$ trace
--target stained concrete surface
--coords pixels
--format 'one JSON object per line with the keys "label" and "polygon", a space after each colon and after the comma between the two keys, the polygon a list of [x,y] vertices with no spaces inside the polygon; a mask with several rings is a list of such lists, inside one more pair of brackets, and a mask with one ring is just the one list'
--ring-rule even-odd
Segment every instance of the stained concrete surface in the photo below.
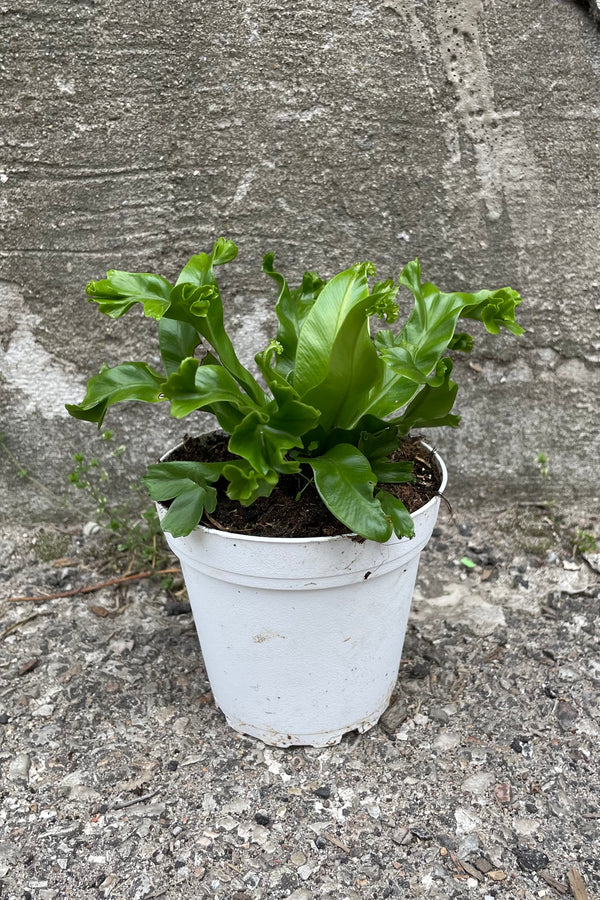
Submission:
{"label": "stained concrete surface", "polygon": [[[183,261],[224,233],[240,244],[239,261],[223,273],[226,310],[235,342],[246,361],[273,336],[273,287],[259,271],[262,254],[272,248],[281,269],[297,280],[307,266],[327,275],[359,259],[372,259],[381,277],[396,276],[408,258],[420,257],[426,276],[446,289],[512,285],[526,297],[519,317],[528,333],[519,341],[478,336],[474,355],[456,363],[462,429],[433,437],[453,468],[453,486],[468,496],[530,495],[539,488],[538,453],[549,455],[551,476],[564,498],[593,506],[597,493],[600,332],[598,318],[598,68],[600,33],[581,4],[559,0],[544,2],[370,0],[294,5],[252,0],[242,6],[230,0],[219,5],[73,0],[45,5],[26,0],[2,6],[0,135],[1,258],[0,305],[0,507],[15,522],[73,517],[69,503],[61,507],[32,478],[62,497],[74,451],[98,452],[94,428],[67,418],[63,403],[82,398],[86,377],[130,357],[157,363],[151,325],[130,313],[126,324],[107,321],[84,301],[83,286],[111,267],[176,274]],[[210,427],[202,416],[177,424],[162,407],[112,410],[107,422],[131,448],[129,464],[134,475],[184,434]],[[120,491],[128,477],[115,474]]]}
{"label": "stained concrete surface", "polygon": [[600,785],[600,554],[573,551],[578,530],[600,535],[598,519],[557,518],[550,508],[512,507],[484,516],[468,506],[442,514],[432,541],[423,555],[394,702],[377,726],[364,735],[348,734],[336,747],[275,749],[231,731],[214,705],[192,621],[176,582],[166,590],[158,578],[118,584],[91,593],[31,603],[10,598],[59,592],[101,582],[127,567],[120,556],[108,558],[98,535],[0,526],[0,886],[3,900],[152,900],[248,900],[266,898],[354,900],[407,897],[524,900],[599,897]]}

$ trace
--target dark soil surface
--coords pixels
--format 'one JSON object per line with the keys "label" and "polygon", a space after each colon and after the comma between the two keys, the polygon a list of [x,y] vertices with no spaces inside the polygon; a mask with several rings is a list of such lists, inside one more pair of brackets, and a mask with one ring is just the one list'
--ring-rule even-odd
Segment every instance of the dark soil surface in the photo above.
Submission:
{"label": "dark soil surface", "polygon": [[[269,498],[260,498],[247,508],[226,496],[227,482],[223,479],[217,483],[218,503],[216,510],[210,517],[205,514],[201,522],[208,527],[265,537],[277,537],[294,538],[337,535],[348,533],[348,528],[336,519],[325,506],[312,482],[307,481],[310,470],[304,475],[282,475]],[[438,493],[441,482],[441,475],[432,452],[422,446],[420,437],[408,435],[390,458],[394,460],[413,460],[414,484],[379,484],[400,499],[412,514]],[[227,450],[228,436],[223,432],[213,432],[199,437],[185,437],[183,444],[168,456],[168,460],[215,462],[236,458]]]}

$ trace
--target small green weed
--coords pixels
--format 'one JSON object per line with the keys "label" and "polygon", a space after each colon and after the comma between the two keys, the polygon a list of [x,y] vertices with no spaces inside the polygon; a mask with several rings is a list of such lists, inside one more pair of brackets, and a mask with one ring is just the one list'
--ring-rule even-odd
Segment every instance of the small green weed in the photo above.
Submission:
{"label": "small green weed", "polygon": [[597,551],[597,541],[593,534],[583,529],[577,529],[573,542],[573,553],[576,554],[593,553]]}
{"label": "small green weed", "polygon": [[[129,484],[130,493],[125,502],[118,506],[109,505],[105,487],[110,481],[114,461],[122,459],[125,452],[124,444],[109,448],[103,460],[96,456],[88,459],[81,451],[73,455],[74,467],[69,476],[71,484],[86,495],[93,502],[95,521],[106,533],[112,550],[125,557],[127,571],[146,568],[160,568],[165,566],[169,558],[155,508],[151,505],[139,513],[140,506],[145,498],[143,488],[135,481]],[[113,439],[113,431],[104,431],[100,437],[103,442],[110,443]]]}
{"label": "small green weed", "polygon": [[544,481],[548,478],[549,470],[549,458],[547,454],[543,452],[540,452],[537,458],[536,462],[539,468],[540,474]]}

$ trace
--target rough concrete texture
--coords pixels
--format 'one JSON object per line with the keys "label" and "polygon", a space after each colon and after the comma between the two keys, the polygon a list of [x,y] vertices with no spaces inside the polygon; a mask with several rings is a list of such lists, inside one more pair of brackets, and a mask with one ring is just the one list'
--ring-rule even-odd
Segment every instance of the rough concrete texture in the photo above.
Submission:
{"label": "rough concrete texture", "polygon": [[378,725],[365,735],[349,734],[336,747],[275,749],[231,731],[213,703],[193,624],[175,582],[167,592],[158,579],[119,584],[88,594],[39,602],[10,602],[11,597],[59,592],[108,580],[106,548],[77,533],[0,528],[0,784],[0,890],[3,900],[201,900],[278,900],[408,898],[493,900],[554,900],[566,895],[589,900],[600,896],[600,704],[600,555],[573,553],[573,528],[582,526],[599,536],[598,520],[557,520],[544,508],[513,506],[486,516],[470,512],[454,523],[446,511],[424,555],[393,704]]}
{"label": "rough concrete texture", "polygon": [[[223,275],[227,307],[241,354],[248,360],[273,333],[273,287],[260,272],[261,254],[272,248],[282,270],[297,279],[306,265],[328,275],[358,259],[371,258],[383,277],[397,274],[408,259],[418,255],[428,278],[448,290],[513,285],[527,298],[520,317],[528,333],[522,340],[480,338],[472,358],[457,363],[463,429],[435,437],[451,468],[453,489],[472,495],[537,489],[537,454],[549,455],[551,477],[562,496],[594,495],[598,460],[598,93],[599,32],[583,6],[563,0],[543,2],[365,0],[282,4],[266,0],[217,4],[90,0],[46,4],[25,0],[2,8],[0,167],[2,230],[0,301],[0,387],[4,449],[0,454],[0,501],[4,513],[21,521],[67,514],[19,472],[19,467],[63,497],[71,452],[96,449],[93,427],[67,419],[62,404],[81,398],[87,377],[126,358],[155,359],[147,344],[148,324],[130,313],[127,325],[111,323],[84,302],[83,286],[110,267],[175,274],[183,262],[223,232],[240,244],[239,262]],[[130,443],[133,472],[198,425],[170,421],[165,409],[139,408],[111,413],[120,438]]]}
{"label": "rough concrete texture", "polygon": [[596,22],[600,23],[600,0],[589,0],[589,5],[590,13],[592,17]]}

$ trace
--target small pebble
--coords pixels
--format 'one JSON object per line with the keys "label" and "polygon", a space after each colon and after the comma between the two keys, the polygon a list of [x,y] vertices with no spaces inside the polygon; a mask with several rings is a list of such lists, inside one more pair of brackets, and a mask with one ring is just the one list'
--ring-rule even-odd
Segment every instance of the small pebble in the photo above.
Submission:
{"label": "small pebble", "polygon": [[90,607],[90,611],[95,615],[102,618],[109,616],[109,611],[105,607],[98,605],[94,605]]}
{"label": "small pebble", "polygon": [[188,614],[191,612],[191,606],[188,602],[168,601],[165,606],[165,611],[167,616],[178,616]]}
{"label": "small pebble", "polygon": [[520,574],[514,576],[512,583],[512,588],[516,588],[520,586],[524,588],[529,588],[529,581]]}
{"label": "small pebble", "polygon": [[457,747],[461,742],[461,737],[459,733],[455,732],[441,731],[433,741],[432,748],[437,751],[442,751],[451,750]]}
{"label": "small pebble", "polygon": [[313,867],[308,863],[298,868],[298,874],[303,881],[307,881],[313,873]]}
{"label": "small pebble", "polygon": [[90,521],[85,524],[83,528],[83,532],[84,536],[90,536],[99,532],[103,529],[97,522]]}
{"label": "small pebble", "polygon": [[386,733],[391,734],[397,731],[400,726],[408,716],[408,705],[402,700],[397,700],[384,713],[380,720],[380,725]]}
{"label": "small pebble", "polygon": [[540,823],[530,818],[517,816],[512,821],[512,826],[516,834],[517,834],[523,837],[529,837],[537,832],[540,827]]}
{"label": "small pebble", "polygon": [[325,800],[330,798],[331,794],[331,790],[329,786],[321,786],[315,790],[315,795]]}
{"label": "small pebble", "polygon": [[426,663],[416,663],[410,670],[408,673],[409,678],[419,679],[427,677],[429,673],[431,668],[430,664]]}
{"label": "small pebble", "polygon": [[429,708],[428,715],[431,720],[436,722],[440,724],[447,724],[449,721],[449,716],[447,711],[441,707],[434,706]]}
{"label": "small pebble", "polygon": [[412,839],[412,834],[410,830],[406,828],[401,828],[396,831],[392,833],[391,838],[394,843],[401,846],[405,845],[410,843]]}
{"label": "small pebble", "polygon": [[560,666],[558,669],[558,676],[562,681],[573,682],[579,680],[580,676],[578,672],[571,668],[567,666]]}
{"label": "small pebble", "polygon": [[508,805],[512,800],[512,792],[511,785],[507,782],[496,784],[494,791],[494,795],[497,801],[501,805]]}
{"label": "small pebble", "polygon": [[466,859],[479,852],[480,848],[480,842],[477,833],[470,833],[463,836],[458,843],[456,851],[459,858]]}
{"label": "small pebble", "polygon": [[571,731],[578,717],[578,713],[574,706],[569,701],[563,700],[559,700],[556,711],[556,715],[559,725],[563,731]]}
{"label": "small pebble", "polygon": [[538,871],[546,867],[549,863],[549,857],[542,851],[521,848],[517,850],[517,860],[520,867],[526,871]]}
{"label": "small pebble", "polygon": [[507,875],[504,871],[500,870],[491,870],[486,873],[488,878],[494,881],[499,882],[503,881],[507,879]]}
{"label": "small pebble", "polygon": [[478,772],[465,779],[461,784],[461,790],[477,795],[484,795],[494,782],[494,775],[486,772]]}
{"label": "small pebble", "polygon": [[270,816],[262,812],[257,812],[254,817],[256,823],[262,826],[269,826],[272,820]]}
{"label": "small pebble", "polygon": [[15,756],[8,766],[8,778],[14,781],[23,780],[27,782],[31,765],[31,760],[28,754],[22,753]]}
{"label": "small pebble", "polygon": [[526,758],[531,758],[533,752],[528,738],[524,737],[518,737],[513,739],[510,746],[513,751],[521,754]]}
{"label": "small pebble", "polygon": [[496,582],[499,578],[499,570],[497,566],[492,567],[486,567],[482,573],[481,580],[485,582]]}

